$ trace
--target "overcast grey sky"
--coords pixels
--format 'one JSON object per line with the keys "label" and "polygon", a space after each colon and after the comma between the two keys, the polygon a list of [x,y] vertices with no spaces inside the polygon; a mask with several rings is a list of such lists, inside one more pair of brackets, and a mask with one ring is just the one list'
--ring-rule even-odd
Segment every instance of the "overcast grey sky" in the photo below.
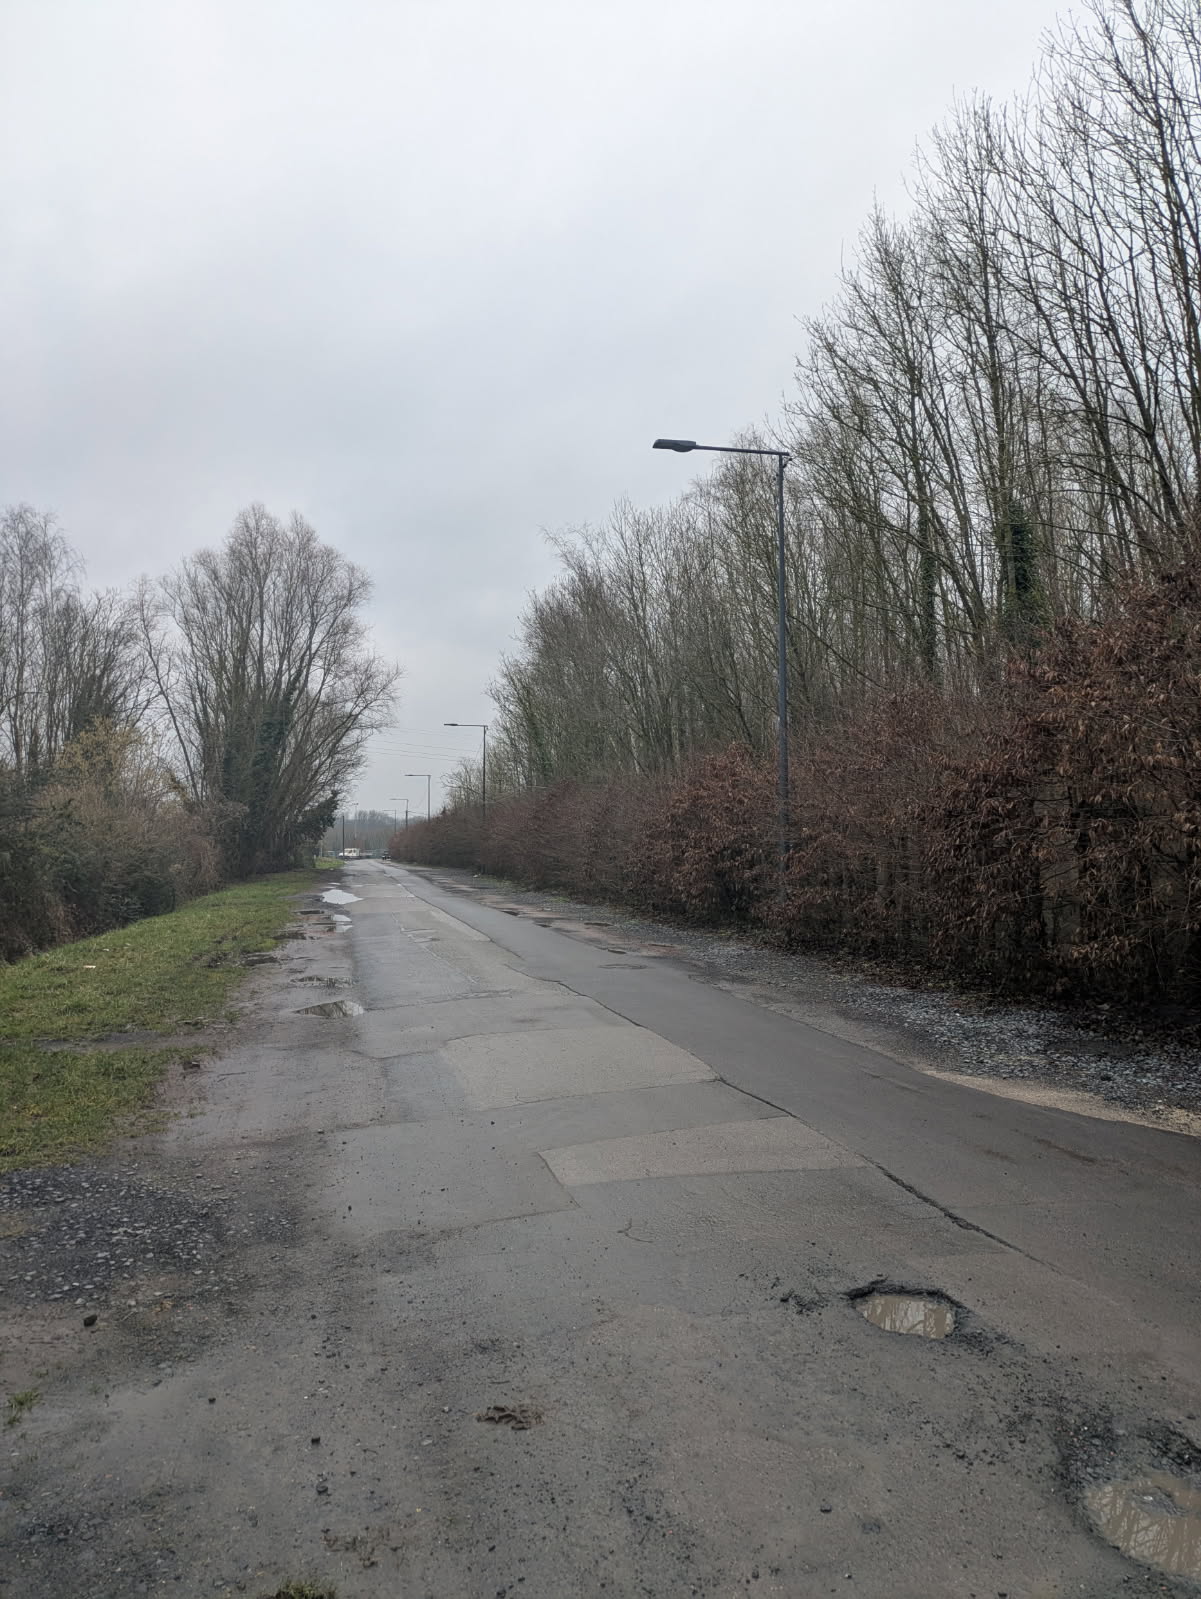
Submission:
{"label": "overcast grey sky", "polygon": [[901,209],[910,152],[958,94],[978,89],[1004,99],[1026,85],[1054,0],[724,0],[6,0],[0,8],[0,499],[55,510],[98,587],[164,571],[193,549],[220,541],[239,507],[258,499],[283,516],[295,508],[376,579],[375,641],[407,671],[397,728],[379,738],[353,801],[390,810],[399,794],[423,806],[425,788],[407,770],[445,772],[479,737],[440,724],[490,719],[486,685],[528,592],[554,571],[541,531],[601,519],[622,494],[644,503],[673,497],[696,470],[689,458],[650,453],[661,432],[716,442],[779,413],[800,344],[798,321],[826,301],[874,196]]}

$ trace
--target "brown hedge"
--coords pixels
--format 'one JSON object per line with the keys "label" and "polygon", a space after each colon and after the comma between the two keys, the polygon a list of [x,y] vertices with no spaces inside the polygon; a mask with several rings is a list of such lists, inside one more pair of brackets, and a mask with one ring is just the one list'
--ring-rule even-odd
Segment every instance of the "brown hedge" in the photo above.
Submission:
{"label": "brown hedge", "polygon": [[1193,1005],[1201,969],[1201,580],[1185,570],[1125,591],[1104,621],[1063,625],[1031,656],[1016,658],[986,694],[958,698],[922,683],[875,695],[800,740],[792,772],[791,849],[783,882],[778,870],[774,763],[740,747],[702,756],[676,775],[557,785],[507,796],[489,806],[486,831],[479,810],[446,814],[396,840],[411,860],[480,867],[532,885],[690,920],[752,924],[784,943],[902,959],[941,974],[1015,991]]}

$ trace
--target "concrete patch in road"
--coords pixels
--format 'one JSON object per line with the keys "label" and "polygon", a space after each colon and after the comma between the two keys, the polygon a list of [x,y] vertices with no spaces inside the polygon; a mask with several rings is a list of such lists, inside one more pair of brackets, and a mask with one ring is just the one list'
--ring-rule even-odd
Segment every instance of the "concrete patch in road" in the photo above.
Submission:
{"label": "concrete patch in road", "polygon": [[719,1173],[816,1170],[864,1165],[861,1159],[789,1116],[776,1116],[749,1121],[745,1120],[611,1139],[542,1151],[543,1157],[558,1180],[568,1187],[651,1178]]}
{"label": "concrete patch in road", "polygon": [[572,1200],[533,1151],[497,1147],[489,1129],[465,1128],[454,1120],[361,1128],[342,1133],[328,1190],[330,1208],[356,1233],[374,1234],[401,1228],[433,1231],[544,1213],[571,1206]]}
{"label": "concrete patch in road", "polygon": [[777,1115],[760,1101],[738,1092],[719,1080],[707,1081],[605,1092],[591,1096],[541,1100],[503,1108],[492,1107],[486,1114],[497,1142],[515,1142],[525,1148],[543,1151],[655,1133],[741,1121],[754,1122]]}
{"label": "concrete patch in road", "polygon": [[[810,1170],[702,1174],[572,1187],[572,1197],[587,1210],[608,1213],[615,1231],[629,1227],[632,1235],[671,1242],[677,1251],[711,1246],[733,1239],[744,1245],[756,1239],[780,1239],[780,1214],[789,1216],[789,1255],[809,1259],[811,1250],[838,1261],[842,1281],[865,1282],[880,1278],[917,1280],[910,1261],[915,1257],[1003,1254],[1003,1246],[959,1227],[927,1203],[897,1187],[872,1166],[852,1165]],[[776,1254],[775,1266],[788,1264]]]}
{"label": "concrete patch in road", "polygon": [[593,1094],[669,1083],[713,1080],[715,1074],[696,1057],[643,1028],[628,1026],[575,1028],[518,1034],[497,1034],[455,1040],[446,1045],[443,1054],[464,1089],[468,1102],[476,1108],[507,1106],[549,1098]]}
{"label": "concrete patch in road", "polygon": [[359,1052],[374,1060],[396,1060],[414,1052],[427,1052],[456,1039],[511,1033],[526,1037],[530,1032],[594,1027],[614,1030],[628,1026],[602,1008],[588,1001],[554,993],[548,996],[501,989],[475,994],[450,1002],[397,995],[392,1005],[381,1007],[377,1002],[359,1024],[356,1041]]}

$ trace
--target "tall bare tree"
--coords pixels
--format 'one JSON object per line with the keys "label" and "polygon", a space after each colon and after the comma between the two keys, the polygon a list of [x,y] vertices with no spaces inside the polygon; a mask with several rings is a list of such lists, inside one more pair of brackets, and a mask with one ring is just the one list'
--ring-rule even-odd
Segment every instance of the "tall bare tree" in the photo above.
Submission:
{"label": "tall bare tree", "polygon": [[331,824],[338,800],[362,760],[366,739],[389,720],[400,671],[369,650],[362,611],[371,590],[367,575],[329,546],[296,514],[286,526],[258,504],[240,513],[222,549],[202,551],[162,582],[142,589],[140,614],[147,664],[179,765],[181,783],[195,803],[214,815],[221,837],[228,870],[239,875],[287,864]]}

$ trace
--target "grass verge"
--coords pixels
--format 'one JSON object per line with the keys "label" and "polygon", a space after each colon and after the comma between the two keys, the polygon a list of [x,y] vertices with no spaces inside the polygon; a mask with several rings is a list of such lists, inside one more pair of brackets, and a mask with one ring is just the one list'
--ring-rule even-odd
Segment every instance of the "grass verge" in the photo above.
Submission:
{"label": "grass verge", "polygon": [[[142,1037],[121,1048],[119,1034],[130,1033],[169,1035],[224,1015],[232,988],[246,976],[239,957],[271,948],[293,913],[290,897],[312,886],[313,872],[282,873],[211,894],[171,913],[37,955],[0,970],[0,1171],[96,1149],[112,1136],[119,1119],[145,1106],[168,1064],[184,1052]],[[119,1047],[88,1049],[86,1044],[107,1038]]]}

